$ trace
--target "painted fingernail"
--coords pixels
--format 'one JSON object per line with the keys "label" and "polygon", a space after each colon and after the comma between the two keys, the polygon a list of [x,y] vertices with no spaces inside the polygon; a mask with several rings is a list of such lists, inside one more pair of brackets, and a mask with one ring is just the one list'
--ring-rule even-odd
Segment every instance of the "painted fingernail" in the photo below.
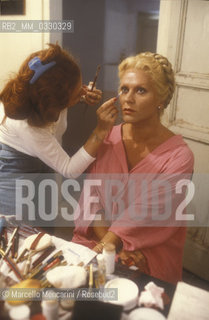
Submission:
{"label": "painted fingernail", "polygon": [[125,260],[126,265],[130,266],[134,264],[134,261],[132,257],[129,257],[129,258]]}

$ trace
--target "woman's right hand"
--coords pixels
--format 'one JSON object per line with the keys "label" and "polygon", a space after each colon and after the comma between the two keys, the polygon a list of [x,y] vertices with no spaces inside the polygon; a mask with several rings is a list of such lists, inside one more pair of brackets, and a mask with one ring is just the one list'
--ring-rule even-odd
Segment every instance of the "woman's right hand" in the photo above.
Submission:
{"label": "woman's right hand", "polygon": [[115,123],[116,117],[117,119],[118,112],[117,107],[113,104],[116,102],[117,98],[116,97],[110,99],[100,106],[97,110],[97,125],[94,131],[101,139],[104,139],[105,137],[112,128]]}
{"label": "woman's right hand", "polygon": [[148,274],[150,273],[149,266],[146,258],[140,250],[131,251],[121,250],[119,254],[119,258],[121,262],[123,265],[127,265],[129,267],[133,265],[137,267],[142,272]]}

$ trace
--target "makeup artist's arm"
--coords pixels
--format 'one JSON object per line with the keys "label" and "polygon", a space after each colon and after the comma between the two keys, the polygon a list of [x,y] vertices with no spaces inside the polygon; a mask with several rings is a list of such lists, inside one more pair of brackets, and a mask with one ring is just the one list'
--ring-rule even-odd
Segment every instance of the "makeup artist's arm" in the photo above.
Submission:
{"label": "makeup artist's arm", "polygon": [[98,149],[103,142],[104,139],[112,128],[115,122],[117,115],[118,112],[116,107],[114,104],[117,99],[118,98],[112,98],[106,102],[101,106],[97,109],[97,125],[85,144],[84,143],[84,148],[88,154],[89,154],[93,157],[95,157]]}

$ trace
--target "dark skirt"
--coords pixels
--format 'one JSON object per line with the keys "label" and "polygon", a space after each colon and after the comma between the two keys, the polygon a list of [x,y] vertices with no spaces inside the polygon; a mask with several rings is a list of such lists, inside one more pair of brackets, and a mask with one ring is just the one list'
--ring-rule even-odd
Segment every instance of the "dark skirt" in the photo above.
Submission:
{"label": "dark skirt", "polygon": [[[37,214],[40,209],[39,204],[40,192],[38,196],[38,187],[43,179],[55,179],[52,169],[49,167],[39,159],[16,150],[4,144],[0,143],[0,214],[7,215],[17,215],[23,220],[27,219],[32,220],[32,224],[43,225],[40,218]],[[47,202],[45,198],[43,202]],[[20,212],[17,210],[23,210]]]}

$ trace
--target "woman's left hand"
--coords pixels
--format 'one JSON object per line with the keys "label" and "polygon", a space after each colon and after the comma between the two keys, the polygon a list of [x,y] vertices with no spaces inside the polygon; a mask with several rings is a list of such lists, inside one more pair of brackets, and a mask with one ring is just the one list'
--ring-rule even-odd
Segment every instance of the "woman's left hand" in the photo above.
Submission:
{"label": "woman's left hand", "polygon": [[92,250],[99,254],[100,253],[104,252],[103,251],[104,244],[103,246],[103,244],[98,242],[97,244]]}
{"label": "woman's left hand", "polygon": [[97,90],[95,86],[91,92],[91,89],[93,82],[89,82],[89,85],[87,86],[83,85],[84,90],[85,88],[86,93],[83,97],[82,95],[82,101],[86,102],[87,104],[92,106],[96,105],[101,101],[102,95],[102,91],[98,89]]}
{"label": "woman's left hand", "polygon": [[[107,244],[113,244],[115,247],[116,251],[120,250],[120,249],[122,246],[122,242],[120,238],[114,233],[112,231],[107,231],[103,238],[99,241],[93,249],[94,251],[98,253],[102,253],[103,249],[103,247]],[[108,228],[106,229],[108,230]]]}
{"label": "woman's left hand", "polygon": [[146,257],[143,254],[140,250],[130,251],[123,250],[119,252],[119,257],[122,264],[129,266],[135,265],[141,272],[148,273],[149,275],[149,268]]}

